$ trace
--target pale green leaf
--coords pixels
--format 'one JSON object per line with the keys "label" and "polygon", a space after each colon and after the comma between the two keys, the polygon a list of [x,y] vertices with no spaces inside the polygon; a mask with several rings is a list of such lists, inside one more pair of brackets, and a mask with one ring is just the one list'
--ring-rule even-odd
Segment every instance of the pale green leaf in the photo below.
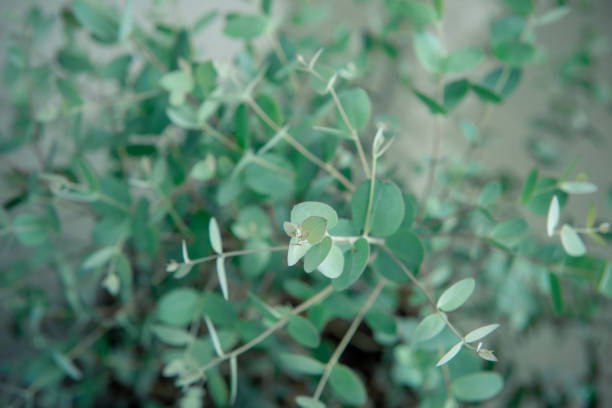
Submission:
{"label": "pale green leaf", "polygon": [[593,193],[597,191],[598,189],[596,185],[592,183],[584,181],[566,181],[561,183],[560,188],[564,191],[569,194],[584,194]]}
{"label": "pale green leaf", "polygon": [[217,274],[221,290],[224,298],[227,300],[229,295],[228,290],[227,276],[226,275],[225,264],[224,262],[225,260],[223,256],[219,256],[216,260],[216,264]]}
{"label": "pale green leaf", "polygon": [[222,246],[222,240],[220,231],[216,220],[213,216],[209,222],[209,237],[211,245],[214,251],[218,254],[222,254],[223,251]]}
{"label": "pale green leaf", "polygon": [[309,375],[315,375],[322,374],[324,370],[324,364],[308,356],[290,353],[280,353],[278,357],[281,365],[286,370],[290,372]]}
{"label": "pale green leaf", "polygon": [[338,219],[336,211],[330,206],[324,203],[311,201],[307,201],[298,204],[293,207],[290,214],[290,219],[292,223],[298,225],[303,223],[308,217],[317,216],[327,219],[327,228],[330,229],[336,226]]}
{"label": "pale green leaf", "polygon": [[495,330],[501,325],[497,324],[491,324],[476,329],[469,332],[465,337],[465,342],[470,343],[483,338]]}
{"label": "pale green leaf", "polygon": [[461,401],[474,402],[483,401],[493,397],[499,393],[503,386],[503,379],[498,373],[492,372],[477,372],[460,377],[454,380],[451,384],[451,387],[454,397]]}
{"label": "pale green leaf", "polygon": [[472,293],[475,287],[475,281],[471,277],[457,282],[443,292],[438,301],[437,304],[438,309],[446,312],[455,310],[465,303]]}
{"label": "pale green leaf", "polygon": [[310,348],[316,348],[319,344],[320,340],[318,331],[314,325],[308,320],[299,316],[294,315],[290,317],[287,330],[291,337],[301,344]]}
{"label": "pale green leaf", "polygon": [[304,260],[304,267],[305,271],[309,273],[316,269],[324,260],[332,249],[332,239],[329,237],[325,237],[321,242],[311,248],[306,254]]}
{"label": "pale green leaf", "polygon": [[335,279],[341,275],[344,267],[344,254],[337,246],[333,246],[328,255],[323,262],[319,265],[317,269],[325,276],[331,279]]}
{"label": "pale green leaf", "polygon": [[463,342],[461,340],[460,342],[454,345],[447,353],[443,355],[437,363],[436,366],[440,367],[441,366],[447,363],[453,359],[459,352],[463,346]]}
{"label": "pale green leaf", "polygon": [[367,394],[364,386],[360,378],[348,367],[341,364],[336,364],[333,368],[329,377],[329,383],[332,390],[341,400],[351,405],[361,405],[365,403],[367,399]]}
{"label": "pale green leaf", "polygon": [[556,195],[551,200],[547,216],[547,236],[552,237],[557,226],[559,221],[560,215],[560,208],[559,201]]}
{"label": "pale green leaf", "polygon": [[561,242],[566,253],[574,257],[583,256],[586,252],[586,248],[582,240],[576,231],[568,224],[564,224],[561,230],[560,236],[561,238]]}
{"label": "pale green leaf", "polygon": [[437,335],[442,331],[445,326],[444,318],[438,313],[434,313],[425,317],[417,326],[412,334],[413,339],[415,342],[419,342],[431,339]]}

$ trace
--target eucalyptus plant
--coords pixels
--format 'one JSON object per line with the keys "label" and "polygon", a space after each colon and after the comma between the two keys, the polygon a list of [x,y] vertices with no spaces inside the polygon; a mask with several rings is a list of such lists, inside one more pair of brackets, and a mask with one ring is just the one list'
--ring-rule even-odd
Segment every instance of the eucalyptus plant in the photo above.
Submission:
{"label": "eucalyptus plant", "polygon": [[[610,224],[591,207],[582,225],[563,213],[569,200],[585,200],[599,191],[574,161],[559,175],[543,166],[509,180],[471,171],[471,154],[482,146],[485,123],[520,84],[523,71],[546,58],[536,39],[539,26],[560,23],[571,10],[562,0],[546,10],[530,0],[505,0],[505,14],[491,22],[489,45],[446,50],[444,38],[444,1],[379,0],[375,26],[365,29],[354,45],[358,28],[337,26],[329,36],[311,29],[329,18],[331,6],[303,1],[285,4],[287,17],[273,14],[271,0],[258,1],[256,13],[207,11],[191,25],[179,25],[163,15],[163,3],[152,7],[147,24],[139,24],[133,2],[73,0],[51,15],[34,6],[11,29],[4,70],[5,88],[11,107],[0,143],[3,179],[1,307],[10,315],[10,334],[24,350],[1,364],[2,400],[5,406],[112,405],[246,406],[318,408],[328,406],[450,407],[497,398],[496,407],[512,398],[512,390],[502,391],[509,371],[496,368],[515,357],[496,349],[495,335],[522,330],[538,317],[532,308],[505,301],[536,279],[535,291],[524,289],[525,305],[544,304],[539,315],[568,315],[585,302],[596,308],[602,296],[612,296],[612,265],[591,246],[608,246]],[[425,181],[423,191],[413,191],[408,182],[413,177],[398,173],[386,158],[406,135],[398,119],[372,101],[368,85],[378,60],[427,72],[427,82],[417,82],[398,68],[393,81],[426,107],[435,124],[426,138],[432,154],[416,167]],[[231,62],[201,56],[194,38],[215,20],[221,20],[224,36],[244,43]],[[442,127],[456,124],[470,145],[464,155],[449,162],[441,161]],[[484,112],[476,119],[457,115],[455,108],[469,97],[477,98]],[[45,51],[51,30],[60,30],[62,43],[49,55]],[[511,272],[516,264],[532,272],[527,280]],[[484,64],[494,68],[481,76]]]}

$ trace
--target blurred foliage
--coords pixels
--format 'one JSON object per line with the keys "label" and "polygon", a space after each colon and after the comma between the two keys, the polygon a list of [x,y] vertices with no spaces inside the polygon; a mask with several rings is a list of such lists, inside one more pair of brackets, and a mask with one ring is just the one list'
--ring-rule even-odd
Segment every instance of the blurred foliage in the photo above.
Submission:
{"label": "blurred foliage", "polygon": [[[302,1],[285,4],[287,14],[280,19],[272,0],[261,0],[253,13],[205,11],[191,26],[178,25],[165,12],[172,2],[156,1],[147,12],[148,24],[139,25],[133,2],[72,0],[51,15],[34,6],[10,24],[4,67],[4,92],[10,105],[0,139],[2,178],[0,306],[5,314],[2,341],[14,348],[0,365],[1,406],[161,406],[322,407],[326,406],[453,407],[493,399],[494,406],[516,406],[535,398],[544,406],[598,406],[596,379],[556,389],[548,383],[522,383],[515,374],[516,355],[501,346],[543,323],[571,318],[591,323],[612,293],[612,263],[592,248],[609,246],[610,227],[592,205],[583,222],[562,212],[570,200],[586,200],[599,190],[566,154],[565,143],[580,136],[597,141],[604,137],[589,118],[589,103],[610,108],[609,85],[595,71],[607,50],[595,32],[587,32],[578,48],[557,66],[559,87],[550,93],[550,113],[534,121],[534,135],[525,146],[540,168],[500,176],[483,172],[472,153],[489,142],[483,130],[489,113],[511,98],[530,65],[552,63],[537,40],[537,30],[587,6],[561,1],[543,8],[530,0],[503,0],[504,13],[490,20],[490,39],[466,48],[446,50],[443,32],[444,1],[396,0],[347,2],[347,7],[375,9],[366,25],[349,25],[332,3]],[[432,155],[414,168],[425,180],[425,190],[416,192],[383,156],[402,133],[398,120],[370,95],[380,66],[393,66],[392,85],[424,105],[433,116]],[[216,20],[221,20],[223,35],[244,45],[230,62],[202,58],[193,40]],[[468,150],[450,159],[440,159],[441,126],[452,126],[467,140]],[[483,107],[481,116],[469,117],[455,109],[471,97]],[[59,47],[49,50],[54,33],[60,36]]]}

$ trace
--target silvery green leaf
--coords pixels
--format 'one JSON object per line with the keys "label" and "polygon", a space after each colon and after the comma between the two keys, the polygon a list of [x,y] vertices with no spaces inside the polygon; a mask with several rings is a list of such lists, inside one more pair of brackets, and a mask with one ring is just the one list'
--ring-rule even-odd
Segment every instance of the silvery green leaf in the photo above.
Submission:
{"label": "silvery green leaf", "polygon": [[464,344],[461,340],[460,342],[454,345],[438,362],[436,366],[441,366],[447,363],[451,360],[458,354]]}
{"label": "silvery green leaf", "polygon": [[443,292],[438,301],[437,304],[438,309],[448,312],[448,311],[452,311],[460,307],[471,295],[475,286],[475,281],[471,277],[460,281],[454,284]]}
{"label": "silvery green leaf", "polygon": [[117,295],[119,291],[120,287],[120,280],[116,273],[108,273],[105,278],[102,282],[102,286],[106,288],[109,293],[113,296]]}
{"label": "silvery green leaf", "polygon": [[331,279],[336,278],[340,276],[343,270],[344,266],[344,255],[340,249],[336,246],[333,246],[329,253],[323,262],[319,265],[317,269],[325,276]]}
{"label": "silvery green leaf", "polygon": [[576,257],[584,255],[586,252],[586,248],[582,240],[576,231],[568,224],[564,224],[561,230],[561,242],[566,253],[572,256]]}
{"label": "silvery green leaf", "polygon": [[292,238],[289,245],[287,258],[288,266],[292,266],[296,264],[308,251],[312,246],[307,242],[302,242],[296,238]]}
{"label": "silvery green leaf", "polygon": [[561,183],[560,188],[569,194],[586,194],[596,192],[598,189],[596,185],[592,183],[584,181],[566,181]]}
{"label": "silvery green leaf", "polygon": [[213,249],[217,254],[221,254],[223,252],[222,245],[222,240],[218,224],[214,217],[210,219],[209,226],[209,237],[211,245]]}
{"label": "silvery green leaf", "polygon": [[228,301],[228,288],[226,272],[224,262],[224,256],[220,256],[216,259],[217,273],[219,282],[224,298]]}
{"label": "silvery green leaf", "polygon": [[438,313],[434,313],[425,317],[417,326],[414,331],[412,335],[414,341],[417,342],[424,341],[430,339],[434,337],[442,331],[445,326],[444,318]]}
{"label": "silvery green leaf", "polygon": [[554,231],[558,224],[560,215],[560,207],[558,199],[556,195],[552,199],[549,208],[547,218],[547,233],[550,238],[554,233]]}
{"label": "silvery green leaf", "polygon": [[468,333],[465,337],[465,342],[470,343],[483,338],[495,330],[499,327],[499,324],[491,324],[476,329]]}

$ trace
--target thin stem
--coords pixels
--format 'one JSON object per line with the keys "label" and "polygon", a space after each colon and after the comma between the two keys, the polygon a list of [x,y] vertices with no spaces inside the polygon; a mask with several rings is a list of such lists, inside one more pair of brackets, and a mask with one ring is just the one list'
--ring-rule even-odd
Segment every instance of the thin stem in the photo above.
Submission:
{"label": "thin stem", "polygon": [[360,309],[332,355],[326,365],[322,376],[313,395],[313,399],[318,400],[320,397],[333,368],[348,345],[368,311],[372,306],[385,285],[387,281],[384,277],[377,284],[368,297]]}
{"label": "thin stem", "polygon": [[[343,175],[339,171],[329,164],[323,161],[314,155],[300,143],[296,140],[287,132],[283,132],[282,134],[285,141],[286,141],[306,158],[319,167],[329,173],[348,189],[349,191],[354,192],[356,187]],[[276,132],[281,132],[281,127],[272,120],[251,97],[245,101],[261,119],[271,128]]]}
{"label": "thin stem", "polygon": [[333,285],[328,285],[322,290],[291,310],[291,311],[280,319],[259,335],[250,341],[228,353],[214,359],[201,368],[201,372],[204,372],[213,367],[233,357],[236,357],[252,348],[263,341],[272,334],[284,326],[289,320],[291,316],[296,315],[307,309],[326,298],[333,290]]}
{"label": "thin stem", "polygon": [[370,221],[373,202],[374,196],[375,182],[376,168],[377,158],[376,154],[372,154],[372,173],[370,179],[370,184],[368,204],[365,221],[364,224],[364,228],[363,235],[366,236],[368,235],[370,227]]}
{"label": "thin stem", "polygon": [[439,160],[439,153],[441,141],[441,126],[437,117],[434,117],[434,138],[432,146],[432,150],[427,172],[427,177],[421,200],[421,204],[416,219],[417,222],[421,220],[425,213],[427,202],[432,191],[438,162]]}
{"label": "thin stem", "polygon": [[350,122],[333,86],[328,89],[336,106],[339,111],[342,118],[344,122],[348,128],[353,139],[355,143],[358,153],[366,178],[370,178],[370,171],[363,147],[359,139],[358,133],[354,128]]}
{"label": "thin stem", "polygon": [[379,245],[384,245],[384,238],[375,238],[367,236],[359,235],[357,236],[330,236],[333,242],[339,244],[344,243],[352,245],[359,239],[366,239],[368,243]]}
{"label": "thin stem", "polygon": [[276,247],[259,248],[240,250],[228,252],[225,252],[221,254],[216,254],[200,258],[192,259],[187,263],[181,263],[184,264],[188,264],[193,265],[210,261],[215,260],[219,257],[229,258],[231,257],[244,255],[256,253],[265,252],[283,251],[288,249],[288,246],[274,246]]}

